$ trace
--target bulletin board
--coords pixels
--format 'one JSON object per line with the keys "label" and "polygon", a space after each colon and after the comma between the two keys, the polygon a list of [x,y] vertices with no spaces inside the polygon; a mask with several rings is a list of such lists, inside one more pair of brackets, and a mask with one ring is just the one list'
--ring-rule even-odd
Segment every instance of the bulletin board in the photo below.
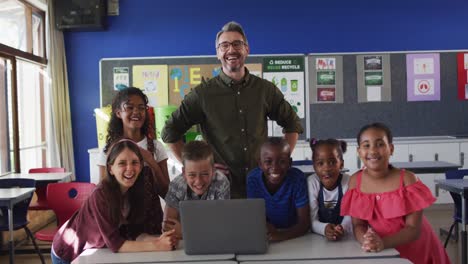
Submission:
{"label": "bulletin board", "polygon": [[[330,104],[310,104],[309,119],[310,124],[309,131],[311,137],[320,138],[355,138],[359,130],[363,125],[373,122],[382,122],[388,125],[395,136],[407,137],[411,136],[468,135],[468,100],[458,100],[457,89],[457,52],[430,52],[440,54],[440,101],[429,101],[409,102],[407,98],[406,55],[411,52],[403,52],[385,53],[389,58],[391,81],[391,94],[384,96],[390,96],[390,101],[374,102],[360,102],[359,76],[357,66],[357,58],[364,54],[332,54],[342,56],[343,80],[343,102]],[[315,77],[313,68],[309,66],[309,83],[313,83]],[[308,58],[319,56],[324,54],[309,54]]]}
{"label": "bulletin board", "polygon": [[[161,73],[167,73],[167,80],[163,80],[169,88],[169,92],[167,96],[168,104],[176,105],[180,104],[181,97],[189,92],[191,88],[195,87],[200,81],[200,72],[198,70],[194,79],[190,71],[191,66],[196,65],[204,71],[201,75],[208,74],[208,78],[213,76],[217,70],[215,66],[219,68],[220,64],[216,56],[187,56],[185,57],[154,57],[132,58],[104,58],[100,60],[100,107],[110,105],[119,85],[128,85],[132,86],[135,82],[140,83],[149,90],[158,90],[159,84],[148,81],[134,79],[136,75],[141,73],[141,69],[151,65],[167,65],[167,68],[159,67]],[[307,123],[309,119],[308,112],[308,104],[307,73],[307,65],[304,54],[292,54],[278,55],[274,55],[250,55],[246,61],[246,66],[252,74],[257,74],[258,70],[262,72],[267,71],[265,64],[265,60],[271,58],[295,58],[302,60],[304,76],[302,80],[296,80],[299,78],[292,78],[295,80],[287,80],[285,84],[280,82],[288,76],[281,78],[277,86],[286,85],[297,87],[297,83],[302,84],[301,96],[304,101],[297,104],[303,106],[301,123],[304,128],[304,132],[299,139],[304,140],[307,138]],[[174,79],[179,78],[175,88],[174,86]],[[175,90],[181,94],[178,99]],[[158,103],[159,98],[154,103]],[[268,128],[271,129],[271,123]]]}

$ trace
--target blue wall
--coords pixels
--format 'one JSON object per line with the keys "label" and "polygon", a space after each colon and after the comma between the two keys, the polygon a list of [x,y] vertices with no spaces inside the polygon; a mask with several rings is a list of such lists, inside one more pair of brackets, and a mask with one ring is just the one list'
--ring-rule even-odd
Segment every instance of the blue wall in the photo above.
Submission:
{"label": "blue wall", "polygon": [[217,1],[211,0],[186,0],[178,1],[164,0],[120,0],[120,16],[108,17],[108,30],[100,32],[66,32],[65,37],[71,106],[74,147],[77,181],[89,181],[89,170],[88,149],[97,147],[96,127],[92,109],[99,107],[99,62],[100,58],[121,57],[158,56],[215,55],[214,42],[215,35],[225,22],[234,20],[242,24],[249,39],[251,54],[335,52],[378,51],[433,50],[468,49],[468,0],[448,0],[444,1],[424,0],[405,0],[381,1],[370,0],[352,1],[339,1],[335,0],[317,1],[290,0],[286,1],[258,0]]}

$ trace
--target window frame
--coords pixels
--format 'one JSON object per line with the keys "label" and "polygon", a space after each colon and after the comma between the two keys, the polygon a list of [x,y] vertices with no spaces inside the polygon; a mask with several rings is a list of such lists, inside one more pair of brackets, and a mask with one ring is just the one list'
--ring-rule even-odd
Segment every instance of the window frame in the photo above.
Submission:
{"label": "window frame", "polygon": [[[24,60],[38,65],[47,68],[48,64],[46,49],[46,23],[45,16],[46,12],[36,7],[32,4],[24,0],[13,0],[23,4],[25,9],[26,28],[27,28],[26,32],[27,52],[0,43],[0,56],[11,61],[12,70],[11,73],[11,81],[12,127],[13,131],[11,131],[13,140],[12,144],[13,146],[13,156],[14,160],[12,168],[14,172],[21,172],[20,155],[19,121],[18,112],[18,78],[17,65],[18,59]],[[40,37],[42,40],[42,46],[41,48],[43,56],[33,55],[33,48],[32,16],[32,14],[40,17],[42,20],[42,33]],[[39,100],[44,101],[43,94]],[[41,123],[45,124],[44,119]]]}

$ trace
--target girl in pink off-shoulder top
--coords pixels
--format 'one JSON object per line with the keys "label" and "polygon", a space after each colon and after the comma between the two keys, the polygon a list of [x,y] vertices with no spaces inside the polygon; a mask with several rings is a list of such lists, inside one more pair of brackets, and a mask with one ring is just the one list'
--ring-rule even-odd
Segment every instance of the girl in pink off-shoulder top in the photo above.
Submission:
{"label": "girl in pink off-shoulder top", "polygon": [[374,123],[363,127],[358,134],[358,153],[364,164],[364,168],[353,175],[350,179],[348,191],[343,198],[341,208],[341,215],[351,215],[355,237],[361,243],[363,251],[376,252],[388,248],[394,248],[399,251],[401,257],[406,258],[414,263],[427,264],[431,263],[438,264],[451,263],[440,241],[427,220],[423,215],[422,210],[430,206],[435,200],[431,192],[413,173],[396,168],[389,164],[389,160],[394,151],[391,132],[388,127],[380,123]]}

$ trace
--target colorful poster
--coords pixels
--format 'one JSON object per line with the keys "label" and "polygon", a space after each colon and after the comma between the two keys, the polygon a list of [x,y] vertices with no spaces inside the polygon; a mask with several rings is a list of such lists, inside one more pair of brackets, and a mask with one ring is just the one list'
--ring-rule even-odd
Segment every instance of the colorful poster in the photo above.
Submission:
{"label": "colorful poster", "polygon": [[435,91],[434,90],[434,79],[415,79],[414,82],[414,94],[417,95],[434,95]]}
{"label": "colorful poster", "polygon": [[439,54],[432,53],[430,54],[407,54],[406,58],[407,70],[407,101],[440,101],[440,63]]}
{"label": "colorful poster", "polygon": [[316,58],[316,70],[335,70],[336,68],[336,59],[334,58]]}
{"label": "colorful poster", "polygon": [[317,85],[335,85],[336,81],[335,80],[335,71],[318,71],[317,74]]}
{"label": "colorful poster", "polygon": [[317,101],[322,102],[335,102],[336,100],[336,90],[333,86],[333,88],[317,88]]}
{"label": "colorful poster", "polygon": [[357,73],[358,79],[357,83],[358,93],[358,102],[362,103],[367,102],[376,102],[391,101],[391,92],[390,69],[390,57],[386,53],[381,55],[359,55],[356,57],[357,67]]}
{"label": "colorful poster", "polygon": [[305,118],[305,87],[304,76],[305,78],[304,69],[304,57],[267,57],[263,59],[263,78],[272,82],[282,91],[285,97],[300,118]]}
{"label": "colorful poster", "polygon": [[309,82],[310,86],[309,93],[310,102],[313,104],[318,103],[343,103],[343,72],[342,70],[343,60],[342,56],[315,56],[313,55],[308,58],[309,68]]}
{"label": "colorful poster", "polygon": [[434,59],[432,58],[415,58],[414,61],[414,74],[419,75],[430,74],[434,74]]}
{"label": "colorful poster", "polygon": [[458,53],[457,56],[457,62],[458,84],[458,99],[461,100],[468,100],[468,53]]}
{"label": "colorful poster", "polygon": [[382,70],[382,56],[364,56],[364,70]]}
{"label": "colorful poster", "polygon": [[168,65],[135,65],[132,70],[133,78],[133,86],[137,87],[143,90],[148,97],[149,105],[155,107],[168,105]]}
{"label": "colorful poster", "polygon": [[220,69],[220,65],[216,64],[202,64],[198,65],[170,65],[168,70],[169,74],[169,104],[178,106],[186,95],[190,92],[191,89],[202,82],[202,79],[209,79],[219,75]]}
{"label": "colorful poster", "polygon": [[381,71],[376,71],[378,72],[366,72],[364,73],[365,83],[366,86],[371,85],[382,85],[383,83],[383,75]]}
{"label": "colorful poster", "polygon": [[[178,106],[186,95],[190,92],[190,90],[202,82],[202,80],[208,80],[211,78],[218,76],[221,70],[221,66],[218,64],[199,64],[197,65],[170,65],[168,70],[169,74],[169,104]],[[259,63],[255,64],[248,64],[244,65],[249,69],[250,74],[260,77],[262,76],[262,64]]]}
{"label": "colorful poster", "polygon": [[113,89],[117,91],[121,90],[125,88],[129,87],[129,68],[127,67],[114,67],[113,70]]}

